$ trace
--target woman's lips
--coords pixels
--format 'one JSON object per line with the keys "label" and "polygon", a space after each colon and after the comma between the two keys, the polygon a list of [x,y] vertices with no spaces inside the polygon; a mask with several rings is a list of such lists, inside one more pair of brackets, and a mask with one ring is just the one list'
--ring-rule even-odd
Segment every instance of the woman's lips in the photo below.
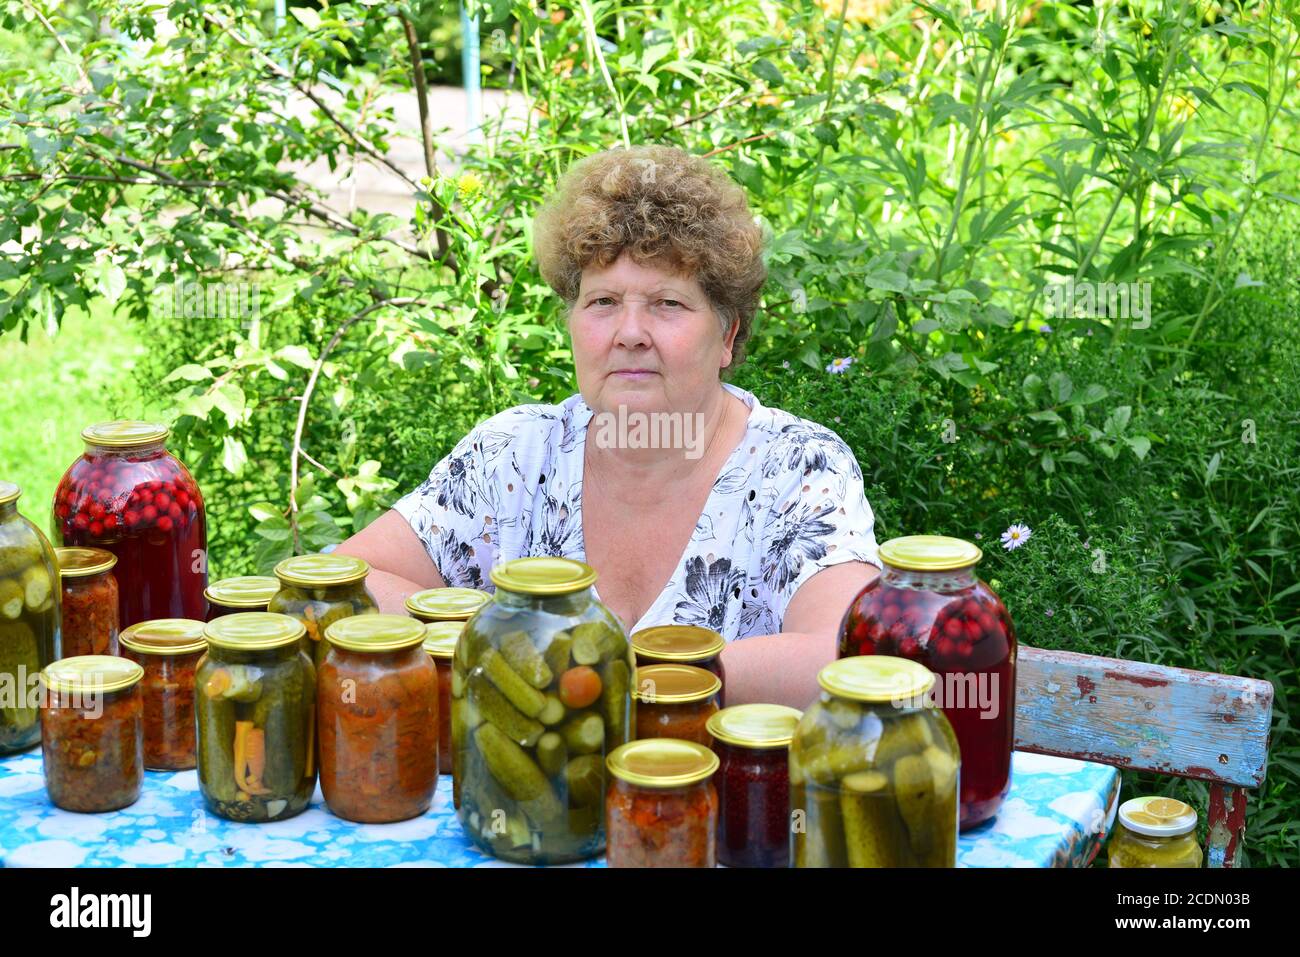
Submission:
{"label": "woman's lips", "polygon": [[656,372],[641,370],[618,370],[612,374],[624,379],[637,380],[646,379],[657,374]]}

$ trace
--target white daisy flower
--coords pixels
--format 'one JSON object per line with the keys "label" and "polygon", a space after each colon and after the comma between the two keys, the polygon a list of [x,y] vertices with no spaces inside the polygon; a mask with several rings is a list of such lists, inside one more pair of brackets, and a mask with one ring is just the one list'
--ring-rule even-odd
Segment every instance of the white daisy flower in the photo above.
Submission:
{"label": "white daisy flower", "polygon": [[1015,523],[1002,533],[1002,542],[1005,549],[1012,550],[1019,547],[1024,544],[1032,534],[1032,530],[1027,526],[1021,523]]}
{"label": "white daisy flower", "polygon": [[849,369],[853,361],[852,357],[834,359],[831,364],[826,367],[826,372],[834,374],[841,374]]}

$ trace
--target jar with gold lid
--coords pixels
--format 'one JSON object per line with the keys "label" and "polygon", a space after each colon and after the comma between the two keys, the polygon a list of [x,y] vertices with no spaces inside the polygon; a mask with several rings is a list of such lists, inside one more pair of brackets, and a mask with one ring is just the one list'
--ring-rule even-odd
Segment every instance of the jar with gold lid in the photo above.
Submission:
{"label": "jar with gold lid", "polygon": [[135,624],[123,631],[120,637],[121,655],[142,665],[143,675],[140,683],[143,714],[143,749],[145,768],[153,770],[184,770],[196,767],[195,744],[195,679],[197,668],[207,648],[203,622],[193,619],[158,619]]}
{"label": "jar with gold lid", "polygon": [[453,672],[453,660],[457,642],[466,623],[460,621],[436,621],[426,624],[423,648],[433,662],[437,673],[438,697],[438,720],[439,732],[438,763],[439,773],[452,774],[451,715],[452,686],[455,679]]}
{"label": "jar with gold lid", "polygon": [[274,571],[281,587],[269,603],[267,611],[289,615],[301,621],[305,629],[303,648],[318,668],[327,650],[323,642],[325,630],[334,622],[353,615],[379,613],[378,604],[364,582],[370,570],[365,560],[348,555],[319,553],[292,557],[279,562]]}
{"label": "jar with gold lid", "polygon": [[1112,868],[1201,868],[1204,855],[1196,836],[1197,814],[1194,808],[1184,802],[1165,797],[1144,796],[1122,802],[1118,812],[1119,827],[1109,843],[1108,866]]}
{"label": "jar with gold lid", "polygon": [[96,548],[60,547],[55,549],[60,575],[62,595],[62,656],[118,655],[119,607],[118,585],[113,570],[118,558],[110,552]]}
{"label": "jar with gold lid", "polygon": [[716,674],[691,665],[660,664],[637,667],[635,697],[637,701],[636,739],[660,737],[694,741],[708,748],[713,742],[707,727],[709,719],[719,711],[719,694],[723,685]]}
{"label": "jar with gold lid", "polygon": [[208,604],[206,620],[210,621],[223,615],[243,612],[268,611],[270,602],[280,590],[281,586],[279,579],[269,576],[238,576],[220,580],[209,585],[204,594]]}
{"label": "jar with gold lid", "polygon": [[630,639],[638,666],[654,664],[682,664],[702,668],[716,675],[721,683],[719,694],[719,706],[725,706],[725,674],[721,654],[727,644],[719,632],[699,626],[689,625],[665,625],[644,629],[633,634]]}
{"label": "jar with gold lid", "polygon": [[428,589],[414,593],[405,600],[405,608],[412,617],[427,623],[445,621],[466,622],[481,608],[491,600],[491,594],[477,589],[451,587]]}
{"label": "jar with gold lid", "polygon": [[643,867],[708,868],[717,866],[716,837],[719,799],[712,779],[720,764],[717,755],[699,743],[667,738],[655,738],[629,742],[614,750],[606,760],[612,778],[607,797],[607,863],[610,868]]}

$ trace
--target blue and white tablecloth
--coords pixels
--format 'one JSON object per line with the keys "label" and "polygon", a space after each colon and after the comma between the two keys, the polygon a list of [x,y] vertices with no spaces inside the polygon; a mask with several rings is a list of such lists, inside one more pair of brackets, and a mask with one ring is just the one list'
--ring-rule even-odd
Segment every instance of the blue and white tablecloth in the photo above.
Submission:
{"label": "blue and white tablecloth", "polygon": [[[265,824],[232,823],[206,812],[194,772],[147,772],[141,800],[124,810],[103,814],[78,814],[54,808],[46,794],[39,748],[0,760],[0,865],[11,867],[49,866],[66,867],[176,866],[223,867],[351,866],[382,867],[402,866],[467,867],[504,865],[474,848],[463,834],[452,805],[450,776],[441,775],[432,809],[423,817],[387,825],[359,825],[335,817],[324,808],[319,788],[308,811],[288,820]],[[1118,802],[1119,774],[1110,766],[1016,752],[1014,756],[1012,792],[996,819],[960,836],[959,867],[1025,867],[1086,866],[1110,832]],[[602,858],[580,866],[605,866]]]}

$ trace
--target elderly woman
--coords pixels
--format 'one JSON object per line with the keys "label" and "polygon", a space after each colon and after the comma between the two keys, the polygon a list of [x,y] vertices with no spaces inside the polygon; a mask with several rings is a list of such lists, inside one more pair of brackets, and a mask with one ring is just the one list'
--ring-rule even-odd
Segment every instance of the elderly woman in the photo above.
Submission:
{"label": "elderly woman", "polygon": [[[369,582],[383,609],[400,613],[407,594],[442,585],[490,588],[489,570],[502,561],[525,556],[560,556],[586,561],[599,573],[595,593],[631,632],[660,624],[702,624],[724,635],[729,704],[763,700],[803,707],[816,696],[816,672],[835,656],[838,625],[852,597],[878,573],[873,521],[858,463],[844,441],[824,427],[760,403],[755,396],[720,379],[740,362],[765,278],[761,234],[741,189],[706,161],[675,148],[653,146],[602,152],[575,163],[535,219],[534,244],[543,277],[564,302],[580,392],[557,405],[525,405],[505,410],[481,423],[432,469],[429,479],[337,550],[366,559],[373,569]],[[651,441],[645,424],[670,423],[676,442]]]}

